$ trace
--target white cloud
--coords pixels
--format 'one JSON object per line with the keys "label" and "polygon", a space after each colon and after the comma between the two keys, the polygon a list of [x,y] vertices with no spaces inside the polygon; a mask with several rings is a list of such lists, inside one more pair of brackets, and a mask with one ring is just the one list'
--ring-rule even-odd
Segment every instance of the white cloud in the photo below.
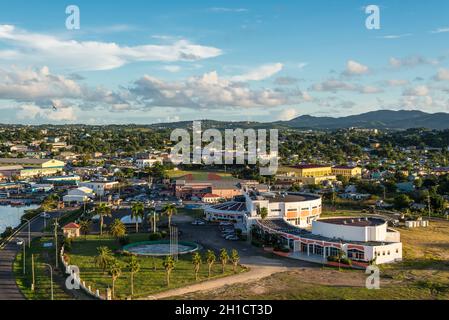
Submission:
{"label": "white cloud", "polygon": [[370,85],[366,86],[362,85],[355,85],[351,83],[339,80],[333,79],[329,79],[318,84],[314,84],[310,89],[314,91],[329,92],[348,91],[357,92],[363,94],[371,94],[383,92],[382,89]]}
{"label": "white cloud", "polygon": [[105,70],[117,68],[133,62],[152,61],[172,62],[179,61],[194,61],[216,57],[222,54],[221,49],[193,44],[186,40],[181,39],[170,44],[158,45],[121,46],[115,43],[111,42],[64,40],[53,36],[20,30],[11,25],[0,25],[0,43],[14,47],[0,51],[0,56],[7,54],[14,61],[14,54],[20,63],[22,59],[28,63],[34,63],[40,65],[50,63],[54,66],[76,70]]}
{"label": "white cloud", "polygon": [[391,57],[389,61],[390,66],[397,69],[405,67],[413,67],[421,65],[432,64],[430,65],[435,65],[439,63],[439,60],[430,60],[425,58],[421,56],[411,56],[413,57],[399,58]]}
{"label": "white cloud", "polygon": [[176,73],[180,71],[181,71],[181,67],[180,66],[172,65],[166,65],[168,66],[163,66],[162,68],[167,71],[172,73]]}
{"label": "white cloud", "polygon": [[440,33],[444,33],[449,32],[449,27],[441,27],[443,28],[438,28],[434,30],[433,29],[430,33],[436,34]]}
{"label": "white cloud", "polygon": [[405,34],[389,35],[381,36],[377,38],[388,39],[397,39],[405,37],[412,36],[412,34],[411,33],[407,33]]}
{"label": "white cloud", "polygon": [[441,68],[441,70],[440,68],[434,78],[435,80],[440,81],[449,81],[449,70],[447,69]]}
{"label": "white cloud", "polygon": [[283,64],[281,63],[275,63],[273,64],[268,64],[258,67],[253,70],[252,70],[245,74],[232,77],[231,80],[234,81],[240,82],[253,81],[260,81],[268,78],[280,72],[283,68]]}
{"label": "white cloud", "polygon": [[173,107],[196,108],[235,107],[247,108],[258,107],[274,107],[295,104],[307,101],[312,98],[307,94],[301,91],[295,90],[252,89],[243,83],[218,77],[218,73],[214,71],[198,77],[191,77],[184,81],[167,82],[148,75],[136,81],[130,91],[138,100],[142,102],[148,107]]}
{"label": "white cloud", "polygon": [[403,94],[405,96],[419,96],[421,97],[426,96],[429,94],[429,90],[427,86],[423,85],[419,86],[417,86],[413,88],[410,88],[404,91]]}
{"label": "white cloud", "polygon": [[386,82],[389,86],[394,87],[406,85],[410,82],[408,80],[398,79],[390,79],[392,80],[387,80],[387,82]]}
{"label": "white cloud", "polygon": [[55,110],[48,109],[42,108],[33,104],[27,104],[25,105],[21,105],[16,115],[18,119],[24,120],[25,119],[31,119],[36,120],[36,119],[56,121],[58,122],[67,121],[75,121],[77,118],[75,114],[75,109],[72,107],[62,107]]}
{"label": "white cloud", "polygon": [[362,64],[352,60],[348,60],[350,61],[347,61],[346,69],[344,73],[346,75],[360,75],[365,74],[369,72],[369,68],[366,66]]}
{"label": "white cloud", "polygon": [[248,12],[249,10],[245,8],[236,8],[218,7],[212,7],[214,8],[209,8],[208,11],[215,12],[230,12],[239,13]]}
{"label": "white cloud", "polygon": [[297,110],[293,108],[289,108],[280,112],[277,118],[278,120],[285,121],[291,120],[298,116],[299,114]]}

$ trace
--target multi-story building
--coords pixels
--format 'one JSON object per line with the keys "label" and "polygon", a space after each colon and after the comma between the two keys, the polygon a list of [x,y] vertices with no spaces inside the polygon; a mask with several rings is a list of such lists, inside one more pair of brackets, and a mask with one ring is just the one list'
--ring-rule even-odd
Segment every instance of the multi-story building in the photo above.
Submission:
{"label": "multi-story building", "polygon": [[360,178],[362,174],[362,170],[360,167],[350,166],[335,166],[333,167],[332,168],[332,174],[336,176],[340,176],[339,175],[344,177],[351,178],[355,177],[356,178]]}
{"label": "multi-story building", "polygon": [[336,176],[332,172],[332,167],[327,165],[297,165],[299,166],[285,167],[279,169],[280,174],[276,177],[280,180],[283,180],[283,177],[291,179],[293,177],[295,181],[306,185],[319,184],[325,181],[336,181]]}
{"label": "multi-story building", "polygon": [[16,175],[20,178],[27,178],[39,176],[46,176],[53,175],[59,173],[64,170],[65,163],[61,161],[52,159],[42,159],[20,158],[0,158],[0,167],[15,167],[14,171],[14,175]]}

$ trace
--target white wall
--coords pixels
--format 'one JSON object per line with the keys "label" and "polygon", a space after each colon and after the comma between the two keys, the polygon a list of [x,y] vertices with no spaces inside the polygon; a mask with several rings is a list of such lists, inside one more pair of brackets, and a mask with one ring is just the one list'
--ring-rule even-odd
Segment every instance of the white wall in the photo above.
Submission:
{"label": "white wall", "polygon": [[312,233],[330,238],[339,238],[350,241],[361,241],[365,242],[370,241],[386,241],[386,233],[387,225],[386,223],[378,226],[364,227],[326,223],[325,220],[320,220],[312,222]]}

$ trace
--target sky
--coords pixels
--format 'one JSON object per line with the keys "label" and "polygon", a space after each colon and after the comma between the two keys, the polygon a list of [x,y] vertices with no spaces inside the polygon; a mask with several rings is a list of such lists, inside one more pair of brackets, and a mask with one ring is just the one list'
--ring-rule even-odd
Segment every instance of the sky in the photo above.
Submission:
{"label": "sky", "polygon": [[[83,123],[88,124],[143,124],[202,119],[230,121],[263,121],[288,120],[303,115],[339,117],[382,109],[401,110],[419,110],[432,113],[449,111],[449,0],[409,1],[396,0],[369,2],[350,0],[343,1],[267,0],[262,1],[148,0],[108,1],[0,0],[0,123],[43,124]],[[76,5],[80,12],[80,29],[70,30],[66,27],[68,5]],[[368,29],[365,22],[370,15],[364,11],[369,4],[378,6],[380,14],[379,29]]]}

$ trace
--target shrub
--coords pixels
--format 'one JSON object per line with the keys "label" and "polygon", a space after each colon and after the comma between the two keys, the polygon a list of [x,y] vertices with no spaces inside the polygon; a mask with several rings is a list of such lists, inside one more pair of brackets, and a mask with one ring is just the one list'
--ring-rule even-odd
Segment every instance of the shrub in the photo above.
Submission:
{"label": "shrub", "polygon": [[123,246],[128,245],[130,242],[130,238],[127,236],[122,236],[124,237],[120,237],[119,240],[120,245]]}
{"label": "shrub", "polygon": [[68,238],[65,238],[64,241],[63,246],[64,244],[64,249],[65,251],[70,252],[72,248],[72,239]]}
{"label": "shrub", "polygon": [[162,234],[158,232],[154,233],[152,233],[149,235],[149,239],[150,241],[154,241],[161,240],[162,238]]}
{"label": "shrub", "polygon": [[254,239],[251,241],[251,243],[252,245],[258,247],[262,247],[262,243],[261,242]]}

